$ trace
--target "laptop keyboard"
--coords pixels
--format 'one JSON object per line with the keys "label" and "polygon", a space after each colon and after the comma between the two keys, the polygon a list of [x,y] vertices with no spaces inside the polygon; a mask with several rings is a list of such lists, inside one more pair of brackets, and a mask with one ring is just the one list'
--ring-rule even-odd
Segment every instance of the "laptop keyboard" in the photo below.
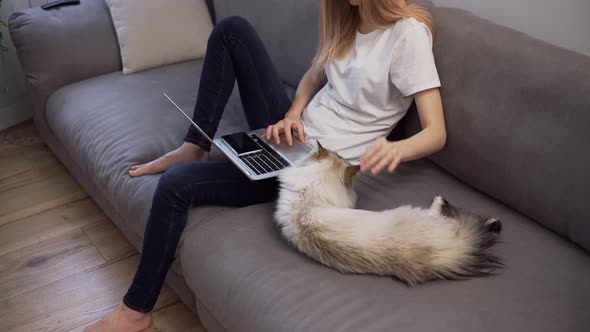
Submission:
{"label": "laptop keyboard", "polygon": [[285,159],[268,146],[268,144],[255,135],[250,135],[250,137],[263,149],[259,152],[238,157],[258,175],[264,174],[280,170],[290,165]]}

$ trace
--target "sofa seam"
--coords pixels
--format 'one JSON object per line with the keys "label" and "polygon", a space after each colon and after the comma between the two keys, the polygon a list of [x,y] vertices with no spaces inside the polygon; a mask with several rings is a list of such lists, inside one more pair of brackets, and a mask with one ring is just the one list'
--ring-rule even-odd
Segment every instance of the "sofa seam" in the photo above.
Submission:
{"label": "sofa seam", "polygon": [[[195,296],[195,302],[198,302],[205,310],[207,310],[210,315],[215,321],[218,324],[225,330],[223,331],[229,331],[227,327],[222,323],[219,320],[214,314],[213,312],[201,299],[193,289],[193,292]],[[195,303],[195,307],[197,308],[197,304],[198,303]],[[197,309],[197,313],[198,313],[198,309]]]}

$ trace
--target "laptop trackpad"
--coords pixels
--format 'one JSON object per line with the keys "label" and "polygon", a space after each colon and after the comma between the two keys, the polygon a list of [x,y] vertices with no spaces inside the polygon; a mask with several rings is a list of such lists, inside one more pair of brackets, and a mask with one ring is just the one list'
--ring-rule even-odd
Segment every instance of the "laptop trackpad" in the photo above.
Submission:
{"label": "laptop trackpad", "polygon": [[276,144],[275,140],[263,140],[282,155],[291,162],[293,162],[310,153],[312,149],[307,145],[294,138],[293,141],[293,145],[291,146],[288,145],[285,137],[281,134],[281,144]]}

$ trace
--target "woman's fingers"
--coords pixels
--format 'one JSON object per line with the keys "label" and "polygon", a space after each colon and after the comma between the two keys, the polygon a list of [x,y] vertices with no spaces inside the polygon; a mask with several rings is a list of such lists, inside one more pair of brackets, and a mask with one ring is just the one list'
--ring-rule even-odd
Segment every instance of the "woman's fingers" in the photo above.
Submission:
{"label": "woman's fingers", "polygon": [[270,140],[274,138],[276,143],[280,145],[280,134],[284,131],[287,142],[290,146],[293,144],[293,131],[296,131],[296,134],[299,140],[304,143],[306,142],[302,123],[300,121],[286,120],[281,120],[275,124],[268,126],[265,134],[261,135],[261,137]]}
{"label": "woman's fingers", "polygon": [[401,161],[401,158],[399,154],[393,159],[393,160],[390,164],[388,168],[388,172],[391,173],[393,173]]}
{"label": "woman's fingers", "polygon": [[267,138],[265,139],[270,140],[272,137],[272,129],[273,125],[269,125],[267,129],[266,134],[263,135],[263,138]]}
{"label": "woman's fingers", "polygon": [[292,138],[291,128],[292,124],[290,121],[285,121],[284,134],[285,132],[286,139],[289,146],[292,146],[293,141]]}
{"label": "woman's fingers", "polygon": [[275,140],[276,144],[280,144],[280,129],[279,124],[282,122],[280,122],[273,126],[273,136]]}
{"label": "woman's fingers", "polygon": [[380,153],[376,152],[370,156],[370,157],[365,160],[363,165],[361,167],[362,171],[365,172],[371,170],[376,163],[380,158]]}
{"label": "woman's fingers", "polygon": [[389,164],[393,158],[391,155],[387,154],[387,155],[382,156],[382,158],[375,163],[375,168],[374,166],[371,170],[371,174],[372,172],[374,176],[375,175],[379,174],[383,168]]}
{"label": "woman's fingers", "polygon": [[382,145],[380,144],[372,144],[367,150],[361,161],[361,171],[364,172],[372,168],[375,163],[382,158],[379,157],[382,153]]}
{"label": "woman's fingers", "polygon": [[367,148],[364,155],[362,156],[361,160],[366,162],[367,161],[372,157],[374,153],[376,153],[379,147],[379,146],[376,141],[375,143],[370,144]]}
{"label": "woman's fingers", "polygon": [[378,159],[374,162],[373,166],[371,169],[371,174],[376,175],[381,172],[382,169],[387,166],[391,162],[393,158],[393,154],[385,152],[380,154]]}
{"label": "woman's fingers", "polygon": [[387,166],[389,171],[391,174],[399,162],[400,158],[400,153],[396,150],[390,151],[385,151],[380,160],[376,164],[376,165],[372,170],[373,175],[376,175],[382,171]]}
{"label": "woman's fingers", "polygon": [[301,122],[296,122],[298,123],[294,123],[294,128],[296,129],[298,138],[301,142],[306,143],[303,129],[303,124],[302,126]]}

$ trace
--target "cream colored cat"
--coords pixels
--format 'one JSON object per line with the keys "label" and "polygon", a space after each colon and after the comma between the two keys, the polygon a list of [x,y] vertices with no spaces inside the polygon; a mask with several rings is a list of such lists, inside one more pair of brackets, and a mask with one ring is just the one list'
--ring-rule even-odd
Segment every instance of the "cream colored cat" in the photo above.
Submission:
{"label": "cream colored cat", "polygon": [[299,166],[287,168],[279,176],[281,187],[274,220],[279,226],[283,235],[301,252],[320,262],[343,272],[375,274],[385,276],[394,276],[412,285],[435,279],[460,279],[479,276],[486,276],[502,266],[499,258],[490,253],[490,247],[497,243],[502,223],[496,218],[484,218],[478,215],[452,206],[441,196],[436,196],[429,209],[407,206],[378,212],[354,209],[356,195],[352,188],[352,177],[359,169],[319,145],[318,154],[303,159]]}

